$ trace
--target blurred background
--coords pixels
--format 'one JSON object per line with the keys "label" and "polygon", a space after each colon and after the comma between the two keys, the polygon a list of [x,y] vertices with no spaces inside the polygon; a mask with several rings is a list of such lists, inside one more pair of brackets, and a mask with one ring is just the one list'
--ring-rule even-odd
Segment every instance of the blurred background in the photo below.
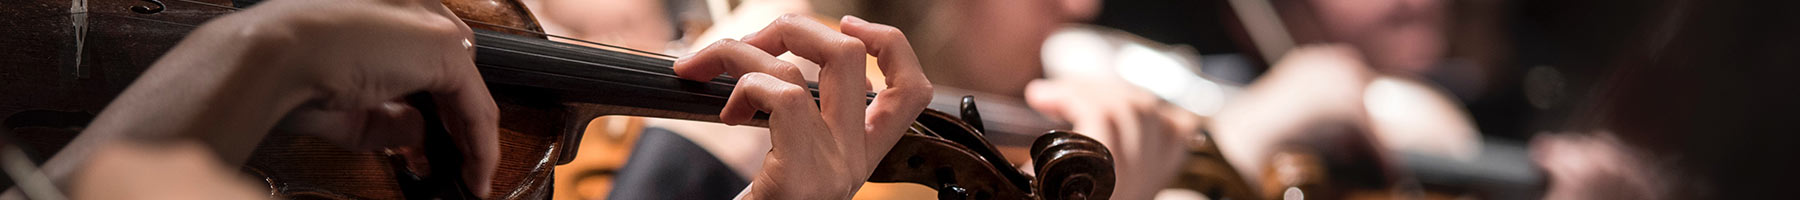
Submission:
{"label": "blurred background", "polygon": [[[1001,103],[983,105],[983,110],[1018,110],[1018,116],[983,113],[988,118],[1044,118],[1097,139],[1113,149],[1119,176],[1114,199],[1212,199],[1242,195],[1258,198],[1391,199],[1701,199],[1780,198],[1800,175],[1800,133],[1795,127],[1800,111],[1800,15],[1789,1],[1721,0],[1550,1],[1546,0],[679,0],[525,0],[548,33],[677,56],[686,55],[716,41],[751,34],[781,15],[793,13],[831,25],[847,14],[902,29],[942,97],[969,95]],[[603,116],[590,125],[576,161],[558,168],[555,199],[703,199],[735,196],[759,168],[768,147],[766,130],[661,119]],[[869,184],[856,199],[917,199],[938,197],[933,188],[911,184]],[[1031,134],[991,133],[986,136],[1024,170]],[[805,59],[784,54],[783,58],[807,66]],[[872,81],[880,78],[879,70],[869,70]],[[816,77],[815,65],[804,74]]]}

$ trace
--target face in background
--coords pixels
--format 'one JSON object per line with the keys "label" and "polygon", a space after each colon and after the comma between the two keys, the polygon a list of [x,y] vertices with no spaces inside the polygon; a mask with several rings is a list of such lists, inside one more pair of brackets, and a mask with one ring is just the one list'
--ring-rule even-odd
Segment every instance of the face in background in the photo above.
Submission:
{"label": "face in background", "polygon": [[925,1],[869,1],[864,3],[868,19],[893,24],[906,32],[919,56],[928,76],[935,84],[1017,97],[1022,96],[1025,86],[1032,80],[1042,77],[1041,47],[1045,39],[1064,24],[1085,21],[1098,12],[1098,0],[929,0]]}
{"label": "face in background", "polygon": [[1287,2],[1280,11],[1299,41],[1306,42],[1348,43],[1358,49],[1373,68],[1392,73],[1418,74],[1426,72],[1444,55],[1446,39],[1443,34],[1446,17],[1444,3],[1437,0],[1366,0],[1354,1],[1332,0],[1300,0]]}
{"label": "face in background", "polygon": [[660,53],[675,36],[675,25],[670,18],[664,1],[659,0],[523,0],[543,25],[546,32],[595,42]]}

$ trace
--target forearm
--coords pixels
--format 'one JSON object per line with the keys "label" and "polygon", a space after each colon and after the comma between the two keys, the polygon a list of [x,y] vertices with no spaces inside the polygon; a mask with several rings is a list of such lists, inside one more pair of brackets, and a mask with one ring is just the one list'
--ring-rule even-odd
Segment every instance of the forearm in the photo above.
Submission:
{"label": "forearm", "polygon": [[192,140],[201,141],[216,152],[226,164],[240,163],[284,113],[304,102],[309,94],[299,86],[283,80],[278,66],[280,49],[272,48],[285,42],[272,34],[247,25],[247,20],[226,18],[201,27],[161,58],[120,95],[70,144],[43,166],[45,172],[58,182],[64,182],[85,163],[95,147],[126,141],[158,143],[174,140]]}

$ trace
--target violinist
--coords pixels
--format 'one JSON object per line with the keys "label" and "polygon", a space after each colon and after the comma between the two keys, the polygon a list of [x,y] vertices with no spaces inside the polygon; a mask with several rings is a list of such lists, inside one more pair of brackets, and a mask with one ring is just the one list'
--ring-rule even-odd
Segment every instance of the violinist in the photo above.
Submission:
{"label": "violinist", "polygon": [[[1125,60],[1109,45],[1051,46],[1066,32],[1097,32],[1066,24],[1090,21],[1097,11],[1098,0],[1000,0],[952,1],[868,1],[872,8],[907,8],[871,19],[915,22],[895,24],[912,33],[933,81],[947,86],[1025,98],[1037,110],[1073,124],[1076,131],[1106,142],[1117,160],[1118,185],[1113,197],[1120,199],[1148,199],[1168,185],[1182,159],[1179,142],[1206,130],[1238,173],[1251,178],[1270,173],[1264,162],[1288,142],[1353,144],[1348,148],[1323,150],[1373,155],[1357,158],[1371,163],[1395,163],[1397,152],[1408,151],[1466,160],[1481,154],[1484,134],[1526,134],[1530,133],[1480,133],[1454,94],[1440,88],[1473,85],[1505,85],[1484,82],[1480,76],[1429,77],[1457,71],[1499,71],[1499,66],[1454,66],[1450,27],[1474,27],[1493,24],[1450,24],[1483,19],[1455,19],[1452,7],[1457,3],[1483,3],[1427,0],[1363,1],[1299,0],[1253,1],[1271,3],[1288,30],[1299,47],[1275,51],[1267,72],[1248,84],[1214,113],[1189,113],[1128,82],[1132,77],[1057,74],[1060,66],[1092,68],[1115,64],[1115,60],[1096,62],[1058,62],[1073,57]],[[1540,135],[1531,142],[1529,156],[1521,163],[1547,174],[1543,197],[1566,199],[1655,199],[1670,194],[1680,181],[1638,144],[1631,144],[1633,133],[1587,132]],[[1644,59],[1637,57],[1569,53],[1568,57],[1610,61]],[[1670,5],[1673,14],[1692,10],[1729,11],[1738,7],[1706,8]],[[1636,124],[1607,121],[1639,127],[1688,126],[1699,122]],[[1595,99],[1598,104],[1641,105],[1626,103],[1634,99]],[[1667,23],[1665,30],[1701,31],[1677,28],[1708,23]],[[1609,111],[1639,114],[1627,118],[1658,118],[1665,115],[1622,111]],[[1640,97],[1656,92],[1648,86],[1633,86]],[[1630,10],[1612,6],[1630,1],[1592,4],[1612,10]],[[1666,134],[1693,141],[1705,134]],[[1471,49],[1504,45],[1458,44]],[[1683,85],[1682,89],[1710,90],[1714,88]],[[1662,79],[1636,78],[1637,84]],[[1106,44],[1124,42],[1078,40]],[[1590,24],[1567,23],[1563,26],[1586,26]],[[1793,159],[1767,159],[1772,163]],[[1702,50],[1685,49],[1678,52],[1698,52]]]}
{"label": "violinist", "polygon": [[[498,157],[496,106],[473,63],[470,29],[437,0],[338,0],[316,1],[274,0],[211,21],[197,29],[144,73],[65,149],[42,166],[49,178],[79,199],[262,199],[249,180],[240,180],[230,167],[242,163],[269,130],[312,133],[354,150],[420,144],[421,109],[436,109],[466,158],[462,174],[475,194],[487,197]],[[854,194],[911,121],[921,112],[932,91],[905,36],[897,29],[851,17],[841,19],[841,32],[812,21],[790,16],[780,18],[749,37],[716,42],[676,62],[675,71],[684,79],[703,80],[725,73],[740,79],[719,117],[726,123],[743,123],[758,111],[768,113],[773,147],[750,187],[738,197],[754,199],[841,199]],[[814,103],[793,64],[773,58],[786,51],[820,63],[820,101]],[[875,56],[887,86],[872,104],[865,105],[865,55]],[[420,92],[432,94],[438,107],[417,108],[397,99]],[[8,198],[20,197],[19,192],[9,192]]]}
{"label": "violinist", "polygon": [[[1329,44],[1276,51],[1268,72],[1254,82],[1219,85],[1245,85],[1234,94],[1212,93],[1198,95],[1221,99],[1204,109],[1184,109],[1144,88],[1150,86],[1185,86],[1166,82],[1161,85],[1136,85],[1130,81],[1153,77],[1128,77],[1114,68],[1149,68],[1145,66],[1119,64],[1145,57],[1130,57],[1117,45],[1143,39],[1115,36],[1117,31],[1077,23],[1090,23],[1102,13],[1102,4],[1114,5],[1100,0],[999,0],[951,1],[867,1],[875,8],[905,8],[879,20],[915,19],[899,25],[914,35],[928,68],[928,77],[947,86],[1022,98],[1038,111],[1073,125],[1074,130],[1107,144],[1118,161],[1115,170],[1119,177],[1113,199],[1151,199],[1173,182],[1185,159],[1185,142],[1207,131],[1235,170],[1251,181],[1263,173],[1263,161],[1286,142],[1297,140],[1349,143],[1385,144],[1370,141],[1384,137],[1380,133],[1348,132],[1312,133],[1321,127],[1367,130],[1370,124],[1362,101],[1365,89],[1381,73],[1422,73],[1439,54],[1440,1],[1269,1],[1300,5],[1315,5],[1318,13],[1335,15],[1316,18],[1284,17],[1280,19],[1343,19],[1288,26],[1298,33],[1318,33],[1312,25],[1339,28],[1303,42]],[[1469,149],[1474,132],[1462,131],[1467,123],[1446,117],[1411,124],[1449,125],[1446,131],[1397,137],[1436,143],[1425,148],[1460,154]],[[1429,107],[1427,115],[1456,116],[1458,110]],[[1283,15],[1312,11],[1277,5]],[[1372,152],[1358,149],[1328,149],[1332,151]],[[1412,96],[1442,96],[1433,92],[1405,91],[1429,94]],[[1452,105],[1429,98],[1430,105]],[[1403,123],[1398,129],[1419,129]],[[1192,26],[1181,24],[1158,24],[1162,26]]]}

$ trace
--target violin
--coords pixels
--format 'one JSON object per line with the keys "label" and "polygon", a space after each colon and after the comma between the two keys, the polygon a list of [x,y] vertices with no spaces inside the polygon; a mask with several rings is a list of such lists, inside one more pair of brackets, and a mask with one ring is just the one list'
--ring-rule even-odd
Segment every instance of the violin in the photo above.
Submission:
{"label": "violin", "polygon": [[[475,197],[458,176],[460,155],[430,109],[420,110],[427,120],[424,152],[428,162],[410,161],[393,152],[351,152],[314,136],[275,131],[266,137],[241,169],[245,174],[266,183],[270,196],[288,199],[550,199],[555,166],[572,161],[586,125],[593,118],[612,115],[655,117],[714,122],[737,80],[724,76],[703,82],[678,79],[671,68],[673,57],[604,45],[600,48],[550,41],[525,6],[513,0],[443,0],[444,5],[475,30],[476,63],[499,108],[501,158],[492,184],[493,196]],[[246,7],[248,2],[215,0],[25,0],[0,7],[0,45],[8,46],[0,56],[0,131],[10,147],[21,149],[28,161],[42,163],[66,145],[109,103],[154,62],[202,22]],[[983,135],[986,129],[973,97],[963,96],[953,113],[927,108],[881,162],[867,181],[917,183],[938,190],[940,199],[1107,199],[1114,183],[1112,157],[1105,146],[1090,138],[1064,131],[1049,131],[1029,141],[1034,173],[1025,173],[1012,166]],[[415,106],[432,107],[429,96],[408,98]],[[0,187],[19,185],[14,173]],[[747,124],[766,127],[765,115]]]}

